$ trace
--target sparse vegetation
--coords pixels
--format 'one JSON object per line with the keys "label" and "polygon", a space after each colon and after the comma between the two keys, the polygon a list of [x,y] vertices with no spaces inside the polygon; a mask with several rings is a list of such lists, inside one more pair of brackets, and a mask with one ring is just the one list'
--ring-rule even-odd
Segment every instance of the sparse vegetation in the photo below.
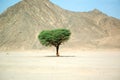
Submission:
{"label": "sparse vegetation", "polygon": [[56,48],[56,56],[60,56],[59,53],[59,46],[64,42],[68,40],[69,40],[71,34],[70,30],[66,29],[57,29],[53,30],[45,30],[40,33],[38,37],[38,38],[40,41],[42,45],[47,46],[55,46]]}

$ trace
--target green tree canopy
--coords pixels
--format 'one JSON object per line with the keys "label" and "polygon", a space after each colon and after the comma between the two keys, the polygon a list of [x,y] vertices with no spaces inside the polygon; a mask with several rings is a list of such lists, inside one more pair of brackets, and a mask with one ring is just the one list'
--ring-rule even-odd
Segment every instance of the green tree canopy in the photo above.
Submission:
{"label": "green tree canopy", "polygon": [[60,45],[62,45],[60,44],[68,40],[69,40],[71,34],[70,30],[66,29],[56,29],[54,30],[45,30],[40,33],[38,37],[42,45],[47,46],[55,46],[57,51],[57,56],[59,56],[58,52],[59,46]]}

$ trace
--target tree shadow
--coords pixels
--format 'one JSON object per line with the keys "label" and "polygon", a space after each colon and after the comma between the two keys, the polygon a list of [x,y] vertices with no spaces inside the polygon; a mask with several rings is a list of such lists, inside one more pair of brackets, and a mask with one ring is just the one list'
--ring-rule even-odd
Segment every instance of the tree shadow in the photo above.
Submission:
{"label": "tree shadow", "polygon": [[[75,56],[58,56],[61,57],[77,57]],[[59,57],[57,56],[43,56],[46,57]]]}

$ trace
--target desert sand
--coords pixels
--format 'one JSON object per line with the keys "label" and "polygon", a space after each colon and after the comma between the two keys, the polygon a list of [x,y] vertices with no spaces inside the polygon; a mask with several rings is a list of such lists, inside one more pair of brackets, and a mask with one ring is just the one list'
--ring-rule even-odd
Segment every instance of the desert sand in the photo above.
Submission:
{"label": "desert sand", "polygon": [[120,80],[120,52],[118,51],[76,51],[71,50],[61,51],[61,57],[55,57],[55,52],[52,50],[44,50],[40,51],[22,51],[0,52],[0,80]]}
{"label": "desert sand", "polygon": [[[120,80],[120,20],[112,17],[108,16],[102,12],[96,9],[91,11],[85,12],[74,12],[66,10],[65,10],[54,4],[49,1],[51,0],[22,0],[22,1],[10,7],[4,12],[0,15],[0,80]],[[70,29],[70,30],[72,34],[69,42],[65,46],[65,48],[69,48],[71,49],[67,49],[61,48],[61,49],[60,53],[61,57],[55,57],[55,50],[53,49],[26,51],[26,49],[38,49],[45,48],[39,43],[38,36],[38,35],[42,30],[55,29],[57,28],[65,28]],[[102,49],[119,49],[118,51],[116,50],[105,50],[107,51],[99,50],[87,50],[83,48]],[[13,51],[5,51],[7,50],[15,50]],[[17,51],[17,50],[21,50],[22,51]],[[82,48],[82,50],[78,49]]]}

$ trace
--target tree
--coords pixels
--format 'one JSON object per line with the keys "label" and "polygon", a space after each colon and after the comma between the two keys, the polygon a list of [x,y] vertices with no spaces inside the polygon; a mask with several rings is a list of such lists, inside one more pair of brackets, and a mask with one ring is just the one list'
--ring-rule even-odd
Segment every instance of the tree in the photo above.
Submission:
{"label": "tree", "polygon": [[52,46],[56,47],[56,56],[60,56],[59,53],[59,46],[64,42],[68,40],[69,40],[71,34],[70,30],[66,29],[55,29],[53,30],[45,30],[41,32],[38,36],[38,38],[41,44],[45,46]]}

